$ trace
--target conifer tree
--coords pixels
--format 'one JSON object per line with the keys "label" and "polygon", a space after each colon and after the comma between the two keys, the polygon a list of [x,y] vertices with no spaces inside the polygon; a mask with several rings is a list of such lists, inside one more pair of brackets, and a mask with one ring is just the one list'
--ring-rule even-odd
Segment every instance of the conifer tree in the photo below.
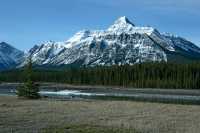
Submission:
{"label": "conifer tree", "polygon": [[27,67],[26,65],[25,71],[26,79],[24,85],[18,88],[17,93],[18,96],[21,97],[32,99],[36,99],[40,97],[39,94],[39,90],[38,86],[33,82],[32,72],[33,74],[32,69],[32,59],[33,58],[29,57]]}

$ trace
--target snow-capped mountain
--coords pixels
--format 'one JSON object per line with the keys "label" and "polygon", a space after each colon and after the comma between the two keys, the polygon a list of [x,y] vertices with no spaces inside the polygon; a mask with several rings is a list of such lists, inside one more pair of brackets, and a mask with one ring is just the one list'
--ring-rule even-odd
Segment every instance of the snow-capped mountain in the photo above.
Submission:
{"label": "snow-capped mountain", "polygon": [[194,60],[200,60],[200,48],[191,42],[183,38],[169,34],[162,34],[156,29],[152,27],[138,27],[125,17],[121,17],[114,22],[108,29],[100,31],[96,31],[84,30],[77,33],[69,39],[67,41],[59,42],[50,41],[39,45],[36,45],[25,54],[21,51],[14,48],[8,44],[4,42],[0,43],[0,70],[2,70],[24,66],[27,62],[26,57],[31,55],[34,64],[38,66],[47,66],[54,67],[66,65],[87,66],[93,66],[106,65],[104,66],[117,65],[131,64],[146,62],[159,62],[163,61],[168,62],[182,62]]}
{"label": "snow-capped mountain", "polygon": [[42,64],[47,64],[53,60],[54,60],[55,57],[61,53],[66,49],[64,44],[62,43],[50,41],[46,43],[41,45],[40,46],[36,45],[31,49],[30,48],[28,55],[26,56],[32,55],[32,58],[34,63],[39,65]]}
{"label": "snow-capped mountain", "polygon": [[18,65],[23,61],[24,53],[22,51],[18,50],[10,45],[4,42],[1,42],[0,45],[0,70],[4,70],[14,68]]}
{"label": "snow-capped mountain", "polygon": [[32,55],[34,63],[37,65],[49,65],[53,66],[66,65],[92,66],[101,65],[114,65],[133,64],[141,62],[162,61],[174,61],[179,60],[180,62],[184,59],[188,60],[195,59],[200,59],[200,48],[183,38],[170,35],[166,34],[162,34],[156,29],[152,27],[139,27],[135,26],[127,17],[122,17],[117,20],[107,30],[97,31],[84,30],[77,33],[74,36],[68,40],[63,42],[48,42],[43,44],[39,46],[35,46],[29,51],[29,55]]}

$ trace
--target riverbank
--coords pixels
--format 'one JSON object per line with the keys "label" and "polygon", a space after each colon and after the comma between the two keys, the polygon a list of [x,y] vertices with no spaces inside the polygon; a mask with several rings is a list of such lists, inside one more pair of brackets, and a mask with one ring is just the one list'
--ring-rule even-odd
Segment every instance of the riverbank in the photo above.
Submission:
{"label": "riverbank", "polygon": [[131,102],[133,101],[115,101],[93,100],[85,100],[77,101],[71,100],[63,101],[50,99],[30,100],[19,99],[14,96],[0,96],[0,132],[5,133],[13,132],[16,133],[39,132],[46,131],[51,131],[48,129],[55,129],[60,131],[73,132],[75,126],[77,130],[80,128],[86,130],[90,129],[92,130],[101,131],[103,129],[110,131],[121,129],[125,131],[130,131],[154,133],[167,133],[171,132],[182,133],[197,133],[200,129],[200,106],[188,105],[165,104],[157,103]]}
{"label": "riverbank", "polygon": [[[40,88],[40,90],[50,90],[54,91],[69,90],[82,90],[95,92],[101,90],[101,92],[116,92],[120,91],[121,92],[125,92],[129,91],[130,92],[134,92],[150,94],[163,94],[180,95],[189,95],[200,96],[200,89],[169,89],[171,88],[167,89],[149,88],[137,88],[114,86],[103,86],[95,85],[97,86],[87,85],[76,85],[64,84],[54,83],[50,83],[46,82],[48,83],[38,83]],[[19,86],[23,84],[21,83],[0,83],[0,90],[13,90],[17,88]]]}
{"label": "riverbank", "polygon": [[[119,87],[97,86],[86,86],[70,85],[66,84],[50,83],[38,83],[40,87],[40,92],[41,96],[57,99],[67,99],[71,98],[76,99],[76,98],[80,99],[92,99],[113,100],[139,101],[154,102],[169,103],[186,104],[190,104],[199,105],[200,103],[200,90],[187,89],[165,89],[137,88],[125,88]],[[17,87],[21,85],[20,83],[2,83],[0,86],[0,95],[4,94],[9,95],[14,95]]]}

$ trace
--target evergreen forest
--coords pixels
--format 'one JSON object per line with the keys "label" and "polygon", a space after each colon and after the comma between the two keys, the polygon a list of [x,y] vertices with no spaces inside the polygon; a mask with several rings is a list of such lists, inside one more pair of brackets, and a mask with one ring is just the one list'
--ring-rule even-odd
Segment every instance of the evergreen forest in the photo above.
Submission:
{"label": "evergreen forest", "polygon": [[[148,63],[136,64],[132,66],[128,65],[121,66],[117,66],[101,67],[103,66],[95,67],[70,68],[54,69],[41,69],[35,68],[32,75],[34,82],[50,82],[63,83],[77,85],[93,85],[116,86],[126,87],[141,88],[164,88],[187,89],[200,89],[200,62],[195,62],[187,64],[163,63]],[[26,76],[23,70],[13,70],[0,72],[0,82],[23,82]]]}

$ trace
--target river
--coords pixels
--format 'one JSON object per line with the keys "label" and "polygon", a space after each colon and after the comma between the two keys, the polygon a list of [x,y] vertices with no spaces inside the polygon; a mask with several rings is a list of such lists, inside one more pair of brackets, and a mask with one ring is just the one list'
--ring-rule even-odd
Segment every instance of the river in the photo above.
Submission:
{"label": "river", "polygon": [[[76,87],[75,89],[71,88],[57,88],[50,86],[47,85],[40,88],[40,92],[39,92],[42,97],[60,99],[66,99],[64,100],[73,99],[91,99],[112,100],[130,100],[137,101],[158,102],[170,103],[191,104],[200,104],[200,91],[198,90],[188,90],[158,89],[121,89],[95,88],[94,86],[94,89],[90,88],[86,88],[84,89],[80,87],[80,89]],[[0,85],[0,95],[16,95],[16,89],[18,85],[14,84],[10,84],[8,85]]]}

